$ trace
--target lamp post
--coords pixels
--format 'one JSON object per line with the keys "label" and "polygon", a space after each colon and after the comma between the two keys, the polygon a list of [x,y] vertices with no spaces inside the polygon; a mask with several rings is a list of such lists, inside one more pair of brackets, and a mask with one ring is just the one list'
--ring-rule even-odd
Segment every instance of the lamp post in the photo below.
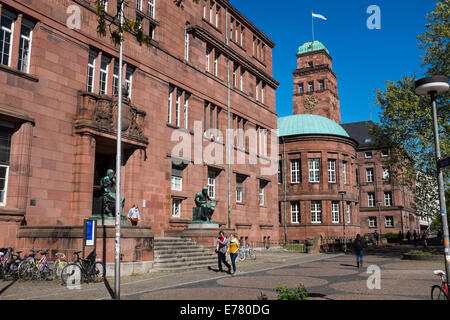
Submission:
{"label": "lamp post", "polygon": [[344,253],[346,254],[347,249],[346,232],[345,212],[344,201],[344,195],[346,195],[346,191],[339,191],[338,194],[341,195],[342,203],[342,214],[343,224],[344,242]]}
{"label": "lamp post", "polygon": [[450,260],[449,243],[449,232],[447,218],[445,197],[444,190],[443,174],[439,163],[441,159],[440,143],[439,136],[439,130],[437,118],[436,95],[445,92],[449,90],[448,78],[445,76],[438,75],[420,79],[415,82],[415,92],[419,95],[430,95],[432,103],[432,110],[435,146],[436,169],[436,173],[438,181],[439,199],[440,206],[444,240],[444,246],[445,250],[444,252],[447,283],[447,288],[449,285]]}
{"label": "lamp post", "polygon": [[379,232],[380,246],[383,246],[382,237],[382,227],[381,210],[381,206],[382,202],[381,201],[377,201],[376,203],[378,207],[379,215]]}

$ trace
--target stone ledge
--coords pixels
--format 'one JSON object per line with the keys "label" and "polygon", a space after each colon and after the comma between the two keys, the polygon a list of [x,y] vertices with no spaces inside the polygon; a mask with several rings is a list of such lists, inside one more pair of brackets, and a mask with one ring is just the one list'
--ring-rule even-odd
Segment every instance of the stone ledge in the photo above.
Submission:
{"label": "stone ledge", "polygon": [[[37,226],[35,227],[19,227],[16,238],[83,238],[83,226]],[[121,227],[121,238],[154,238],[154,234],[150,227]],[[115,238],[115,226],[107,226],[105,227],[97,227],[97,234],[99,238]]]}

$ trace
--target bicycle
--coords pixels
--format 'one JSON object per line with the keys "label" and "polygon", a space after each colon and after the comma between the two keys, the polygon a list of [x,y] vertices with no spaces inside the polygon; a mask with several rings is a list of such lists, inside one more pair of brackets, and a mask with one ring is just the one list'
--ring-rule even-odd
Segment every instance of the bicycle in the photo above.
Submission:
{"label": "bicycle", "polygon": [[256,260],[256,255],[253,249],[247,244],[247,245],[242,246],[239,248],[239,252],[238,257],[240,261],[248,259],[255,260]]}
{"label": "bicycle", "polygon": [[67,285],[69,280],[78,280],[88,282],[101,282],[104,278],[105,274],[103,264],[95,261],[95,255],[96,254],[92,253],[85,259],[80,258],[81,250],[73,253],[78,257],[74,262],[69,264],[64,267],[61,273],[61,280],[63,285]]}
{"label": "bicycle", "polygon": [[13,250],[12,247],[7,258],[2,268],[2,276],[4,280],[18,279],[19,277],[18,271],[20,263],[21,263],[23,259],[19,255],[23,252],[21,251],[17,251],[15,255]]}
{"label": "bicycle", "polygon": [[448,300],[448,289],[446,281],[445,272],[441,270],[436,270],[435,269],[434,274],[440,276],[441,280],[441,285],[433,285],[431,289],[431,300]]}
{"label": "bicycle", "polygon": [[33,249],[32,248],[31,253],[31,254],[22,259],[21,263],[19,264],[18,271],[19,278],[23,280],[35,279],[37,276],[37,267],[38,261],[36,257],[37,251]]}

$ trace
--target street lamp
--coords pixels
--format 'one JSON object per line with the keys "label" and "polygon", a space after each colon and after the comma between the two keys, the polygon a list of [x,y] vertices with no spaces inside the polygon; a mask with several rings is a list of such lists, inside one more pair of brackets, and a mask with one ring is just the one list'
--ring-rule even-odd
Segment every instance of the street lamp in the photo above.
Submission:
{"label": "street lamp", "polygon": [[345,216],[344,199],[344,195],[346,195],[346,191],[339,191],[338,194],[341,195],[342,201],[342,215],[343,223],[344,241],[344,253],[346,254],[347,247],[346,240],[346,231]]}
{"label": "street lamp", "polygon": [[441,159],[440,143],[439,138],[439,131],[437,119],[436,94],[445,92],[449,90],[448,78],[445,76],[437,75],[420,79],[415,82],[415,92],[419,95],[430,95],[432,103],[432,108],[433,122],[435,145],[436,171],[438,180],[439,198],[443,231],[445,253],[444,251],[446,272],[447,278],[447,288],[449,285],[450,260],[449,243],[449,232],[447,218],[445,196],[444,191],[443,174],[439,163]]}
{"label": "street lamp", "polygon": [[378,207],[379,215],[379,232],[380,246],[383,246],[382,237],[382,227],[381,210],[381,206],[382,202],[381,201],[377,201],[376,203]]}

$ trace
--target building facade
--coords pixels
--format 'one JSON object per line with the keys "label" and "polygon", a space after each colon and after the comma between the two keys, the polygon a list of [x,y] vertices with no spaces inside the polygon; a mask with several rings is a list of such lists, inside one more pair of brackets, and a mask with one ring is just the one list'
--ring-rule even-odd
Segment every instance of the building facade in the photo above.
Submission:
{"label": "building facade", "polygon": [[[234,229],[238,235],[256,243],[278,239],[276,170],[271,175],[261,169],[272,166],[270,131],[276,128],[275,91],[279,83],[272,78],[272,49],[275,44],[227,1],[186,1],[182,10],[170,0],[128,0],[124,17],[140,21],[145,34],[151,38],[149,46],[140,45],[133,34],[126,33],[124,39],[124,64],[119,66],[119,48],[109,38],[97,35],[97,19],[94,1],[80,0],[23,1],[1,0],[0,5],[1,24],[0,81],[0,122],[3,141],[1,228],[2,236],[0,245],[21,248],[37,247],[80,251],[83,221],[101,212],[101,179],[109,168],[115,170],[117,125],[118,87],[123,85],[122,136],[123,154],[121,189],[125,198],[124,214],[134,203],[140,208],[142,219],[137,228],[123,227],[123,261],[145,260],[153,237],[180,235],[192,219],[195,194],[207,185],[210,197],[218,202],[213,218],[221,227]],[[106,22],[115,28],[117,0],[105,0]],[[234,129],[230,154],[236,161],[228,166],[226,128]],[[112,226],[104,231],[112,248]],[[119,68],[123,71],[123,83],[119,83]]]}

